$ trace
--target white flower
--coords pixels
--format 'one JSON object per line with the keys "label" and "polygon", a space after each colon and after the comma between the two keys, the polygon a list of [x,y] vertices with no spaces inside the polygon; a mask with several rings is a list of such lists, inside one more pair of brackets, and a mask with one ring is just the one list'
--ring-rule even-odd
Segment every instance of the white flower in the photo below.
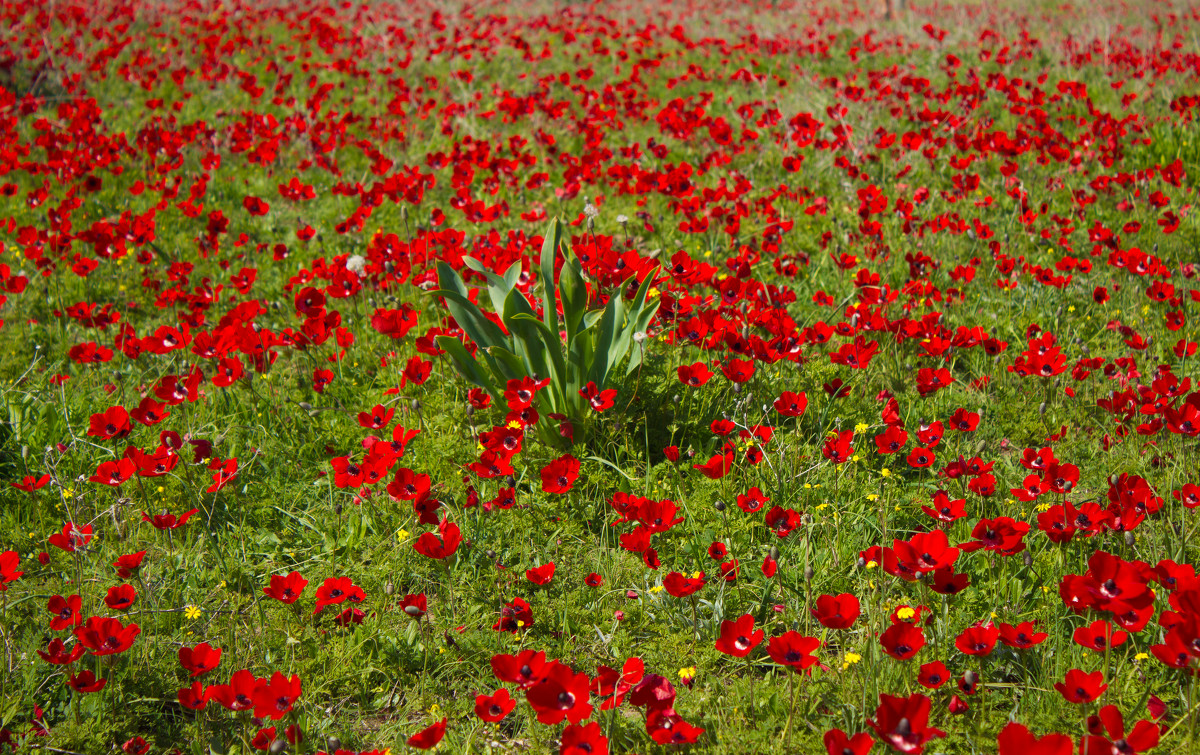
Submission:
{"label": "white flower", "polygon": [[346,268],[357,275],[361,275],[365,268],[367,262],[366,258],[360,255],[353,255],[346,261]]}

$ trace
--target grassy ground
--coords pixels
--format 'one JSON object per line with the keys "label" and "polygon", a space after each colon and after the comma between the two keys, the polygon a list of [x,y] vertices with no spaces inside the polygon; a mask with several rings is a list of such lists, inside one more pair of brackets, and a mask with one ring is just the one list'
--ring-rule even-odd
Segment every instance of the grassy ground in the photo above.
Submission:
{"label": "grassy ground", "polygon": [[[303,731],[291,751],[408,749],[410,737],[445,718],[444,752],[568,752],[571,736],[492,672],[494,657],[534,649],[595,680],[633,658],[670,683],[688,744],[659,744],[649,681],[610,711],[594,686],[592,715],[611,752],[817,752],[827,731],[864,732],[919,753],[923,722],[890,720],[881,694],[930,699],[930,752],[1038,752],[999,735],[1009,722],[1071,737],[1068,749],[1091,752],[1126,735],[1087,721],[1109,704],[1133,722],[1152,719],[1162,748],[1195,746],[1195,651],[1165,662],[1200,619],[1195,560],[1196,437],[1194,217],[1195,8],[1186,4],[912,4],[896,22],[861,4],[219,4],[7,5],[0,44],[0,146],[4,147],[0,383],[1,548],[4,658],[0,706],[5,741],[16,751],[138,752],[244,753]],[[614,406],[574,417],[571,443],[540,392],[536,424],[513,417],[500,394],[484,409],[435,338],[461,334],[438,293],[437,262],[465,272],[465,256],[500,274],[517,262],[517,289],[543,305],[542,242],[558,216],[593,310],[650,276],[655,318],[634,344],[642,365],[611,372]],[[1006,518],[1029,531],[1004,545],[946,556],[970,586],[942,595],[938,576],[898,577],[890,555],[938,530],[952,547],[987,538]],[[970,626],[1037,623],[1045,642],[972,654],[956,642]],[[140,630],[129,646],[55,665],[38,654],[107,641],[107,616]],[[766,652],[787,631],[818,640],[815,664],[795,673]],[[218,667],[198,676],[202,710],[185,705],[192,679],[178,653],[202,643],[222,650]],[[722,625],[748,615],[766,635],[745,658],[721,652]],[[621,495],[673,503],[677,524],[621,521]],[[1068,575],[1110,576],[1095,553],[1115,555],[1127,601],[1075,586]],[[1058,543],[1040,513],[1086,504],[1093,525]],[[839,630],[814,617],[820,596],[855,595],[862,615]],[[1054,688],[1072,670],[1102,673],[1107,690],[1076,705]],[[472,466],[506,427],[522,446],[498,475]],[[1130,631],[1126,642],[1099,652],[1076,640],[1096,620]],[[420,432],[377,464],[378,480],[347,479],[345,464],[370,467],[397,428]],[[518,704],[497,724],[480,719],[475,700],[505,686]],[[1052,477],[1021,463],[1050,448],[1068,489],[1025,495]],[[217,697],[244,668],[257,709],[229,711]],[[565,493],[547,492],[542,471],[565,454],[580,464]],[[360,586],[362,599],[315,609],[326,579]],[[964,502],[963,517],[943,523],[924,511],[939,490]],[[445,559],[421,554],[442,521],[463,538]],[[294,571],[308,583],[293,605],[263,592]],[[911,660],[891,657],[897,625],[926,641]],[[950,682],[933,690],[918,683],[922,665],[944,661]],[[425,499],[400,496],[404,469],[429,478]],[[673,572],[706,580],[690,598],[663,587]],[[715,374],[700,387],[681,383],[678,369],[700,362]],[[1019,374],[1041,348],[1056,356],[1044,376]],[[800,417],[778,411],[784,391],[807,397]],[[727,450],[726,474],[712,479],[698,468]],[[185,524],[160,529],[149,518],[195,511]],[[483,309],[492,310],[483,275],[467,274]],[[52,599],[80,596],[55,627]],[[949,425],[957,410],[979,415],[974,430]],[[526,570],[554,563],[553,578],[536,585]],[[520,626],[508,607],[519,597],[532,608]],[[120,572],[114,561],[141,552],[141,568]],[[901,450],[876,452],[889,427]],[[793,516],[783,535],[764,515]],[[730,379],[731,359],[753,375]]]}

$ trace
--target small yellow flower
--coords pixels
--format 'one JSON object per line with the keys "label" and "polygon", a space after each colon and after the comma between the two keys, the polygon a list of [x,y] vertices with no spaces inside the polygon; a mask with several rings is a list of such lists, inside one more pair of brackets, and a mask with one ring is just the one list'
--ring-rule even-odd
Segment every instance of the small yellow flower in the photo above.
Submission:
{"label": "small yellow flower", "polygon": [[429,711],[430,715],[436,716],[439,713],[440,709],[439,705],[436,703],[434,703],[430,706]]}
{"label": "small yellow flower", "polygon": [[881,475],[886,478],[890,477],[892,474],[889,468],[884,467],[881,471]]}
{"label": "small yellow flower", "polygon": [[703,572],[699,571],[695,571],[692,575],[693,580],[694,579],[698,579],[702,577]]}
{"label": "small yellow flower", "polygon": [[869,429],[869,425],[865,423],[857,423],[854,429],[856,434],[860,434],[863,433]]}
{"label": "small yellow flower", "polygon": [[686,686],[689,686],[696,677],[697,672],[695,667],[686,667],[679,669],[678,674],[682,683]]}
{"label": "small yellow flower", "polygon": [[400,529],[397,533],[397,537],[398,541],[403,541],[410,533],[405,529]]}
{"label": "small yellow flower", "polygon": [[897,617],[902,620],[906,621],[912,619],[915,615],[915,610],[910,607],[906,606],[897,610]]}
{"label": "small yellow flower", "polygon": [[852,665],[856,664],[861,660],[861,656],[859,654],[852,652],[847,652],[844,656],[842,667],[843,671],[847,669]]}
{"label": "small yellow flower", "polygon": [[1139,662],[1145,660],[1149,658],[1149,654],[1142,652],[1138,652],[1135,656],[1134,660]]}
{"label": "small yellow flower", "polygon": [[649,593],[658,593],[664,590],[663,585],[657,585],[650,588]]}
{"label": "small yellow flower", "polygon": [[869,560],[865,565],[867,569],[873,569],[877,567],[878,563],[873,560]]}
{"label": "small yellow flower", "polygon": [[198,618],[202,615],[202,611],[198,607],[191,605],[187,605],[184,609],[185,617],[189,620],[194,620]]}
{"label": "small yellow flower", "polygon": [[867,500],[870,501],[875,501],[879,499],[881,497],[877,494],[868,494],[867,496]]}

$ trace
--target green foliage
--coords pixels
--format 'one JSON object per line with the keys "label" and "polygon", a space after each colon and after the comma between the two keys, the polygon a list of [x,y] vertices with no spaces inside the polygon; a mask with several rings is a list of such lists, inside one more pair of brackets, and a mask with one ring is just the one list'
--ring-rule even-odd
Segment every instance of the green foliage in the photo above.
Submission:
{"label": "green foliage", "polygon": [[[467,267],[487,278],[487,293],[503,329],[469,298],[469,291],[460,274],[444,261],[437,264],[440,289],[432,293],[444,298],[451,314],[478,347],[477,358],[472,356],[458,339],[439,335],[436,343],[447,352],[459,374],[473,384],[484,389],[501,405],[507,380],[550,379],[545,395],[547,411],[563,415],[576,426],[582,426],[590,404],[580,391],[593,383],[599,391],[609,388],[615,372],[628,356],[627,375],[642,363],[643,351],[636,338],[644,334],[659,305],[647,299],[654,276],[648,273],[637,288],[631,304],[625,301],[621,292],[635,279],[632,275],[603,308],[589,308],[590,294],[579,260],[562,241],[563,223],[553,219],[542,247],[539,269],[543,315],[538,319],[534,303],[517,286],[522,267],[517,261],[501,276],[489,271],[475,258],[466,258]],[[554,433],[545,419],[540,424],[543,438],[553,442]],[[557,286],[554,272],[561,247],[563,260]]]}

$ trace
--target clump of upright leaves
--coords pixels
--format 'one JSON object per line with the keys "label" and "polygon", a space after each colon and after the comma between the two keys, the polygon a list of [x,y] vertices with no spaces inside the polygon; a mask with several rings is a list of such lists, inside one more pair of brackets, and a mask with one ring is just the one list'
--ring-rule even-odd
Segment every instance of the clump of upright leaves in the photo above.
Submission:
{"label": "clump of upright leaves", "polygon": [[[484,389],[500,404],[508,381],[529,378],[551,380],[542,394],[548,412],[581,428],[591,406],[585,389],[591,384],[602,391],[608,388],[619,366],[628,358],[625,375],[640,366],[644,352],[634,337],[646,331],[658,308],[658,302],[647,300],[655,275],[645,275],[630,302],[621,294],[635,278],[631,276],[600,308],[592,308],[593,293],[585,282],[580,260],[562,243],[563,225],[557,218],[551,224],[542,247],[539,274],[543,301],[530,300],[517,286],[522,267],[517,261],[502,276],[486,269],[478,259],[467,257],[466,265],[486,278],[488,295],[500,324],[489,318],[479,306],[470,300],[468,287],[460,274],[444,261],[437,264],[439,287],[433,294],[443,297],[451,314],[477,348],[473,353],[457,338],[439,335],[436,342],[450,357],[458,372],[469,382]],[[554,443],[557,435],[544,420],[538,427],[543,439]],[[564,250],[559,278],[556,285],[554,272],[560,247]]]}

